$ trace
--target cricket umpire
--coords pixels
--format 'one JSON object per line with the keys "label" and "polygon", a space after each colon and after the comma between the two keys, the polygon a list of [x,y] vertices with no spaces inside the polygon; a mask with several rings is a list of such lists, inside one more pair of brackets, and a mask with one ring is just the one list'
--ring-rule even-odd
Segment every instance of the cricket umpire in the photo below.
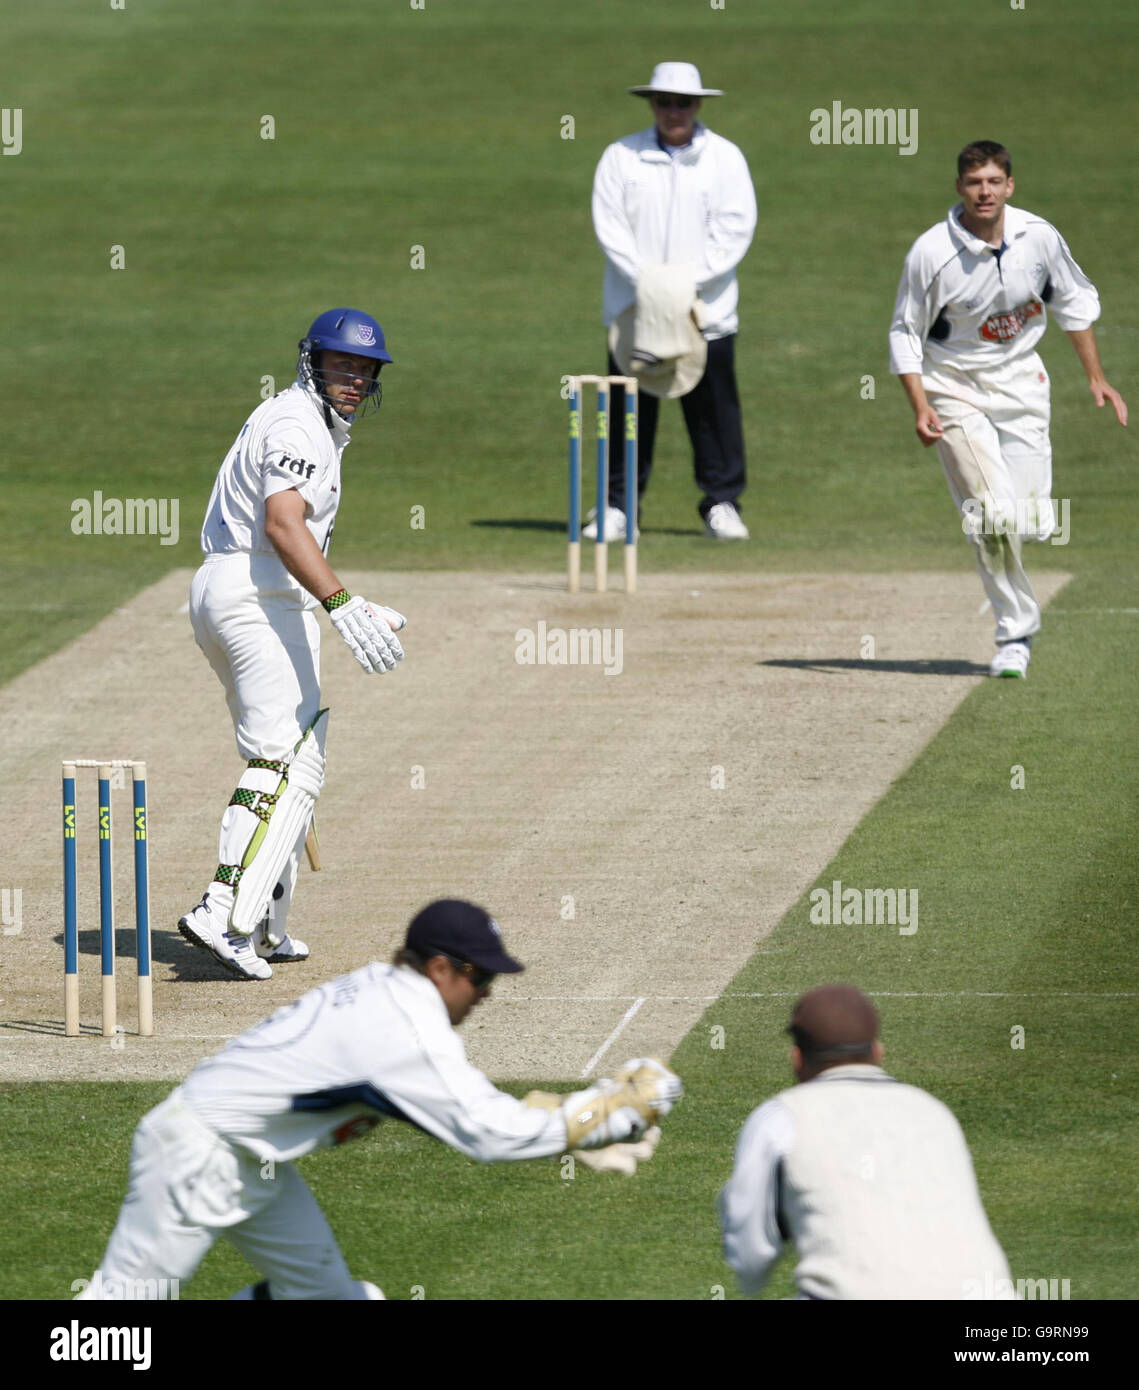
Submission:
{"label": "cricket umpire", "polygon": [[392,965],[375,963],[314,989],[243,1034],[194,1069],[184,1083],[139,1122],[132,1145],[128,1191],[97,1275],[81,1298],[110,1298],[164,1279],[189,1279],[219,1236],[225,1236],[265,1278],[237,1294],[238,1299],[353,1300],[384,1297],[374,1285],[353,1280],[326,1219],[293,1164],[312,1150],[359,1138],[382,1121],[408,1123],[469,1157],[485,1162],[538,1158],[614,1145],[632,1149],[681,1096],[680,1078],[654,1059],[634,1059],[608,1079],[569,1096],[534,1092],[523,1101],[499,1090],[468,1061],[455,1027],[488,996],[495,977],[524,969],[504,949],[498,926],[483,908],[460,900],[439,900],[415,915]]}
{"label": "cricket umpire", "polygon": [[903,268],[889,337],[891,372],[898,375],[914,413],[916,433],[923,447],[936,446],[953,501],[974,548],[981,579],[994,613],[997,650],[990,667],[992,677],[1026,678],[1032,639],[1041,627],[1041,609],[1022,564],[1024,540],[1048,541],[1057,528],[1052,492],[1049,377],[1035,348],[1044,334],[1049,311],[1068,336],[1088,378],[1090,392],[1098,408],[1110,401],[1120,425],[1127,425],[1127,405],[1107,381],[1100,362],[1093,325],[1100,315],[1100,298],[1056,229],[1042,217],[1008,203],[1015,190],[1010,152],[997,142],[979,141],[964,147],[957,159],[959,203],[912,245]]}
{"label": "cricket umpire", "polygon": [[739,1136],[733,1173],[719,1200],[725,1254],[746,1294],[761,1290],[786,1241],[794,1244],[800,1259],[794,1276],[801,1297],[812,1299],[961,1299],[983,1295],[1013,1297],[1008,1265],[985,1216],[967,1144],[956,1119],[943,1103],[916,1087],[900,1083],[883,1070],[876,1009],[865,995],[848,985],[829,985],[810,991],[797,1001],[790,1021],[791,1065],[799,1084],[767,1101],[752,1113]]}
{"label": "cricket umpire", "polygon": [[304,960],[309,946],[289,936],[286,925],[301,854],[324,776],[327,711],[320,708],[320,630],[315,611],[322,606],[366,673],[390,671],[404,655],[395,633],[407,622],[401,614],[348,593],[327,562],[329,545],[341,497],[341,462],[355,423],[381,404],[380,369],[391,361],[380,324],[359,309],[339,308],[320,314],[300,343],[297,380],[252,412],[219,468],[200,537],[204,558],[191,584],[190,615],[196,640],[224,687],[240,755],[248,763],[221,821],[217,867],[200,903],[178,921],[181,934],[241,979],[269,979],[271,963]]}
{"label": "cricket umpire", "polygon": [[[651,471],[660,395],[679,395],[692,447],[696,480],[703,494],[698,507],[708,535],[724,541],[749,538],[737,504],[746,484],[746,460],[733,352],[738,328],[736,269],[749,248],[756,225],[756,198],[745,157],[736,145],[711,131],[697,119],[704,98],[724,95],[720,90],[704,87],[698,69],[687,62],[658,63],[649,83],[628,90],[651,105],[653,124],[608,146],[596,168],[592,199],[593,228],[606,259],[603,287],[603,319],[610,332],[609,374],[628,375],[614,351],[623,324],[635,315],[637,340],[632,346],[633,368],[691,357],[679,345],[668,347],[693,315],[700,364],[672,387],[654,387],[647,372],[638,391],[638,497],[643,496]],[[624,537],[626,510],[621,431],[612,431],[606,540]],[[623,418],[624,388],[612,388],[612,418]],[[596,521],[583,534],[596,537]],[[651,283],[654,300],[644,302]]]}

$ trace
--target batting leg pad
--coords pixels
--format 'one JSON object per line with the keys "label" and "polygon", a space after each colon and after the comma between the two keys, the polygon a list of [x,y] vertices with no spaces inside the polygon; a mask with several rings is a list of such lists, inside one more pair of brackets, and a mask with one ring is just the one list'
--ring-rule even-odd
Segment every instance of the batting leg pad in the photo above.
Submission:
{"label": "batting leg pad", "polygon": [[[248,816],[250,833],[234,883],[235,894],[229,922],[231,930],[250,936],[269,912],[272,893],[311,817],[323,784],[328,709],[320,711],[289,757],[279,763],[253,759],[230,805],[242,807],[242,817]],[[270,791],[263,788],[266,772],[275,784]]]}

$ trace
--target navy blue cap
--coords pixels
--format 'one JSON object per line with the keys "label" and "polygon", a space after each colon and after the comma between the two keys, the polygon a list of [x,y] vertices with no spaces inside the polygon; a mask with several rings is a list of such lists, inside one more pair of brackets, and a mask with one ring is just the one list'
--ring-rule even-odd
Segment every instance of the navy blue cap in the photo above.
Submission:
{"label": "navy blue cap", "polygon": [[503,948],[499,926],[484,909],[466,901],[446,899],[433,902],[414,917],[407,930],[405,946],[423,957],[445,954],[469,963],[482,970],[499,974],[520,973],[525,967],[507,954]]}

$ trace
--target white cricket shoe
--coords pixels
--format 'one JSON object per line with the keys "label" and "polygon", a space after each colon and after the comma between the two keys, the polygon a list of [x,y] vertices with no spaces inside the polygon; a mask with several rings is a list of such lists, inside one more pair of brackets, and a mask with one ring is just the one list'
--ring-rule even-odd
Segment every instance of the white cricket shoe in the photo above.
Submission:
{"label": "white cricket shoe", "polygon": [[271,963],[290,963],[306,960],[311,953],[307,944],[286,934],[278,940],[270,937],[268,931],[269,919],[264,919],[259,925],[252,938],[254,948],[258,957]]}
{"label": "white cricket shoe", "polygon": [[261,958],[255,949],[251,938],[227,930],[226,916],[212,911],[208,891],[198,906],[179,920],[178,929],[182,936],[193,945],[209,951],[219,963],[239,978],[249,980],[270,979],[273,973],[268,961]]}
{"label": "white cricket shoe", "polygon": [[[623,542],[625,538],[627,520],[625,512],[618,508],[607,507],[605,519],[605,539],[607,543]],[[588,513],[582,533],[584,539],[593,541],[597,539],[597,531],[596,508]]]}
{"label": "white cricket shoe", "polygon": [[989,673],[991,677],[1025,679],[1030,658],[1030,648],[1027,642],[1019,641],[1010,641],[1000,645],[990,665]]}
{"label": "white cricket shoe", "polygon": [[750,538],[749,532],[734,505],[728,501],[713,505],[705,519],[706,535],[719,540],[746,540]]}

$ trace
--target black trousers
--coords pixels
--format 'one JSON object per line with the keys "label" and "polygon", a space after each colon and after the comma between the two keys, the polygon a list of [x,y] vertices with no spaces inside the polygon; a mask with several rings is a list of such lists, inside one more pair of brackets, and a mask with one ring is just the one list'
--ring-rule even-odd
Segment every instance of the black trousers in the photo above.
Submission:
{"label": "black trousers", "polygon": [[[693,450],[694,474],[703,494],[699,508],[703,518],[717,502],[731,502],[736,505],[746,485],[746,465],[740,404],[734,369],[735,335],[709,341],[706,370],[697,387],[679,399]],[[625,511],[624,450],[624,387],[614,384],[611,399],[609,505]],[[638,394],[638,502],[643,498],[652,469],[653,453],[661,399],[641,390]],[[608,370],[611,375],[624,374],[610,353]]]}

